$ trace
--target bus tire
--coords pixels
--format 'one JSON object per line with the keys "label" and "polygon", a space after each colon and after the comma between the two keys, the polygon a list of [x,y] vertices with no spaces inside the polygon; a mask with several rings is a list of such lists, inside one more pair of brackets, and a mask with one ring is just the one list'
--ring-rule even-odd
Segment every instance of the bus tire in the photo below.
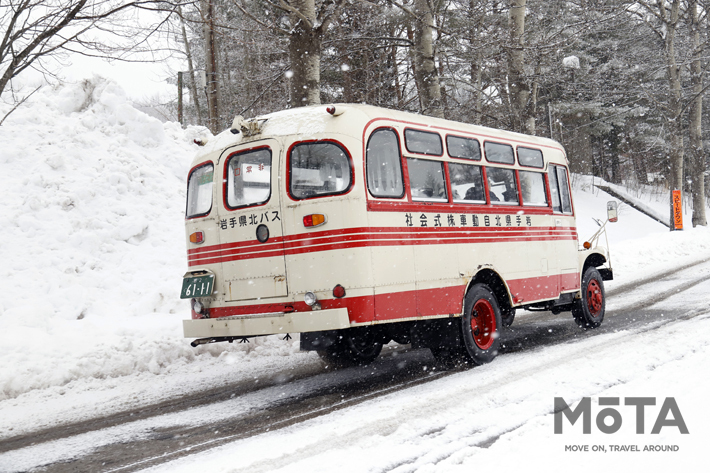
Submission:
{"label": "bus tire", "polygon": [[378,357],[382,349],[382,345],[381,338],[376,331],[368,328],[345,329],[336,342],[326,349],[317,351],[318,355],[330,366],[341,368],[353,366],[363,366],[369,364]]}
{"label": "bus tire", "polygon": [[516,313],[516,309],[515,308],[511,308],[501,312],[502,326],[505,327],[510,327],[513,323]]}
{"label": "bus tire", "polygon": [[470,289],[465,298],[464,313],[462,319],[462,336],[464,348],[464,353],[472,364],[476,366],[491,362],[497,355],[500,345],[500,328],[502,324],[501,311],[496,297],[486,284],[477,284]]}
{"label": "bus tire", "polygon": [[596,328],[600,326],[603,320],[605,312],[605,294],[602,277],[596,268],[590,266],[584,272],[581,284],[581,298],[574,301],[572,308],[572,315],[579,326],[583,328]]}

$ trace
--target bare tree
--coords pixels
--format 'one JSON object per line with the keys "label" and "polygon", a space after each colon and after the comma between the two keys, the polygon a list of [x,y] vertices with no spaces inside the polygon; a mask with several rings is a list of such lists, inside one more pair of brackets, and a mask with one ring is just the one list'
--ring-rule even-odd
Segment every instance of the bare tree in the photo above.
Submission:
{"label": "bare tree", "polygon": [[[152,0],[3,0],[0,4],[0,94],[4,92],[11,80],[30,68],[43,68],[42,60],[67,52],[106,56],[116,51],[89,35],[100,30],[105,33],[129,39],[132,46],[142,44],[156,29],[155,25],[137,30],[135,21],[128,21],[125,17],[119,25],[118,16],[129,15],[137,9],[160,11],[173,9],[177,4]],[[128,46],[124,43],[120,46],[124,52]]]}

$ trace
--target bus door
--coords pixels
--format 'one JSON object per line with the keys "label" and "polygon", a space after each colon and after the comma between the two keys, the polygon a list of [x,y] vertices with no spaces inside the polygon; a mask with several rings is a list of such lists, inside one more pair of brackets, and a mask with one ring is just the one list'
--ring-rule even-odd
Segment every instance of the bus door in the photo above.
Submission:
{"label": "bus door", "polygon": [[256,142],[249,148],[229,152],[221,166],[223,170],[222,192],[223,196],[221,206],[223,210],[219,221],[224,284],[227,301],[254,300],[288,295],[282,220],[278,180],[282,149],[278,141],[270,139]]}
{"label": "bus door", "polygon": [[559,269],[559,285],[561,293],[579,288],[578,240],[574,237],[576,231],[567,169],[563,166],[550,164],[548,173],[553,210],[553,215],[556,237],[556,265]]}

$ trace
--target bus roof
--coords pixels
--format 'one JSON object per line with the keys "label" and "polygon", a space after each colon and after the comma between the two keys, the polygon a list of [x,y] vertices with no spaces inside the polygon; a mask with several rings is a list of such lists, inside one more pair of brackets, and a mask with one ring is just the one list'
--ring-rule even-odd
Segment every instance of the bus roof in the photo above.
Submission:
{"label": "bus roof", "polygon": [[[200,150],[199,157],[240,143],[267,137],[297,135],[303,139],[307,139],[311,136],[320,138],[324,134],[335,133],[348,135],[358,139],[363,138],[363,131],[368,125],[373,124],[373,128],[390,123],[422,129],[427,128],[446,134],[471,134],[484,139],[502,140],[523,145],[530,144],[560,151],[566,157],[562,144],[550,139],[427,116],[362,104],[335,104],[333,105],[317,105],[284,110],[256,117],[248,121],[261,124],[260,133],[252,138],[245,138],[242,133],[233,133],[228,129],[208,141],[206,147]],[[336,113],[332,114],[326,110],[330,107],[334,107]]]}

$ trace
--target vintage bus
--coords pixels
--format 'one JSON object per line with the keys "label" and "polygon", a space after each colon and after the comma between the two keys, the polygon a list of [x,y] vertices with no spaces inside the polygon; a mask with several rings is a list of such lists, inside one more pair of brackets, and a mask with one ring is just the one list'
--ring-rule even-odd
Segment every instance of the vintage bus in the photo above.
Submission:
{"label": "vintage bus", "polygon": [[181,297],[191,299],[192,318],[184,321],[184,336],[197,344],[241,340],[263,335],[300,333],[301,350],[314,350],[332,365],[371,363],[389,341],[429,348],[440,362],[464,361],[476,365],[493,360],[500,346],[500,329],[512,323],[516,309],[570,311],[581,328],[599,327],[606,311],[603,281],[613,278],[606,247],[598,244],[600,232],[579,248],[567,159],[563,147],[552,140],[364,105],[341,104],[292,109],[248,120],[237,117],[231,128],[206,142],[188,174],[186,220],[188,271],[184,276]]}

